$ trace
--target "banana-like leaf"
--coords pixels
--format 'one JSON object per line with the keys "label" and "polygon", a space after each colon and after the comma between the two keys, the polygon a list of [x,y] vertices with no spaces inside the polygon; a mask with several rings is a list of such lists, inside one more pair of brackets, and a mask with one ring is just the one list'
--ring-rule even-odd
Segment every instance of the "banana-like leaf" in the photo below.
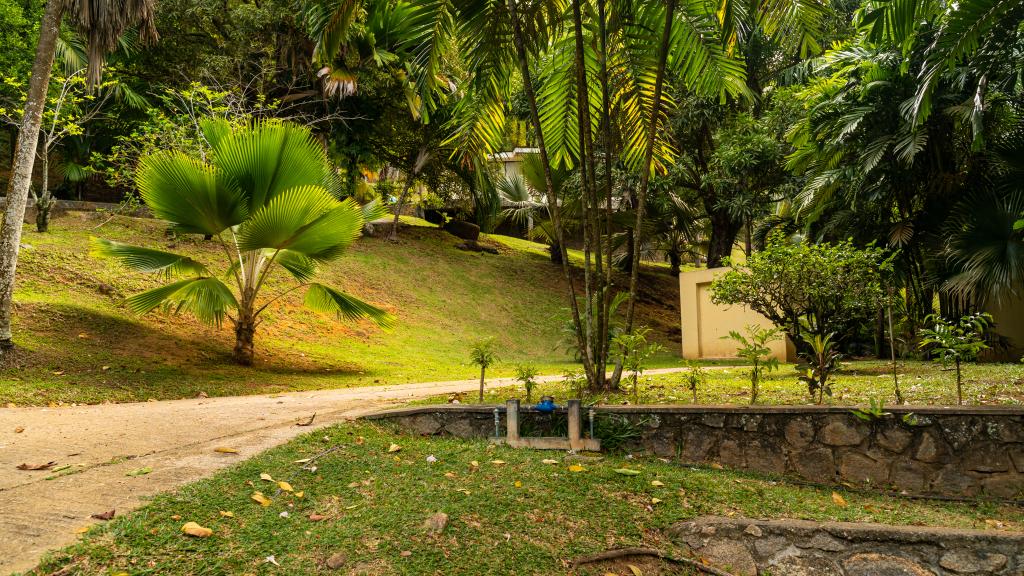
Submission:
{"label": "banana-like leaf", "polygon": [[220,136],[216,144],[215,163],[227,180],[236,184],[244,197],[250,214],[255,213],[284,191],[303,186],[324,186],[327,182],[327,163],[323,146],[315,140],[308,128],[293,124],[264,122],[245,129],[235,130],[229,135]]}
{"label": "banana-like leaf", "polygon": [[98,257],[106,257],[115,258],[132,270],[147,273],[163,273],[169,277],[181,274],[189,274],[203,276],[209,273],[206,267],[201,263],[188,257],[172,253],[136,246],[99,238],[93,236],[90,242],[91,246],[90,255]]}
{"label": "banana-like leaf", "polygon": [[309,285],[305,298],[305,305],[310,308],[319,312],[334,313],[347,320],[357,320],[363,318],[369,318],[382,327],[391,327],[394,323],[394,317],[385,311],[362,301],[354,297],[318,283]]}
{"label": "banana-like leaf", "polygon": [[238,247],[243,251],[269,249],[283,250],[287,249],[313,259],[323,261],[337,258],[360,235],[363,224],[362,208],[350,199],[339,202],[320,186],[305,186],[290,189],[276,196],[264,207],[258,211],[238,229]]}
{"label": "banana-like leaf", "polygon": [[183,311],[189,312],[205,323],[219,326],[229,309],[237,309],[238,302],[228,287],[218,279],[209,277],[199,277],[179,281],[131,296],[126,301],[130,309],[135,313],[140,315],[145,314],[161,306],[175,313]]}
{"label": "banana-like leaf", "polygon": [[216,168],[178,152],[154,154],[143,158],[135,180],[143,200],[156,216],[172,223],[180,232],[215,235],[242,222],[248,212],[237,188],[219,178]]}

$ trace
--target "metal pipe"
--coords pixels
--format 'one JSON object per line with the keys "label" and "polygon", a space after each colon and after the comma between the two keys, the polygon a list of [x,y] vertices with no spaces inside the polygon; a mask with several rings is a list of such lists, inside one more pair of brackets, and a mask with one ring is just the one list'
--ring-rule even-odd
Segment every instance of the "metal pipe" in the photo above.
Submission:
{"label": "metal pipe", "polygon": [[498,407],[495,407],[493,411],[494,415],[495,437],[501,437],[500,430],[500,411]]}
{"label": "metal pipe", "polygon": [[594,437],[594,429],[595,411],[592,407],[588,410],[589,428],[590,438],[593,439]]}

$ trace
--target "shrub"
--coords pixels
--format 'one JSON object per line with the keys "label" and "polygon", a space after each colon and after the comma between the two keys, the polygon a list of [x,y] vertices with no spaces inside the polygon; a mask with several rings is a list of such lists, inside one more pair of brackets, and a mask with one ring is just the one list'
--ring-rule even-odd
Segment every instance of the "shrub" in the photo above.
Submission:
{"label": "shrub", "polygon": [[977,313],[961,317],[959,321],[954,322],[937,315],[929,315],[925,321],[933,327],[929,329],[923,329],[921,333],[922,339],[920,347],[927,350],[936,360],[946,365],[952,362],[955,366],[958,405],[963,405],[961,362],[974,360],[981,351],[989,347],[984,340],[984,332],[992,324],[992,317],[986,313]]}
{"label": "shrub", "polygon": [[737,349],[737,355],[751,363],[752,367],[749,374],[751,379],[751,404],[756,404],[759,393],[759,385],[764,375],[778,368],[778,360],[771,356],[771,350],[766,344],[778,339],[779,328],[762,328],[756,325],[748,325],[746,329],[747,335],[745,336],[736,331],[730,331],[729,335],[721,338],[735,340],[739,345]]}

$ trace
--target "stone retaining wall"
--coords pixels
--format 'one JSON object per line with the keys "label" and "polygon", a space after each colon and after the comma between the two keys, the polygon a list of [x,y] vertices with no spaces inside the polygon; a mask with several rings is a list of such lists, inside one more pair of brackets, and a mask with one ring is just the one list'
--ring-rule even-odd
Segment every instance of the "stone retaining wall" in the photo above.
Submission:
{"label": "stone retaining wall", "polygon": [[897,527],[875,524],[778,520],[765,521],[740,518],[704,517],[674,525],[668,531],[668,536],[710,564],[740,576],[937,576],[969,574],[977,576],[1018,576],[1024,573],[1024,534],[993,531],[957,530],[943,528]]}
{"label": "stone retaining wall", "polygon": [[[822,484],[844,483],[917,495],[1024,499],[1024,409],[991,407],[940,408],[934,407],[905,407],[889,409],[890,415],[864,423],[846,408],[809,406],[765,407],[707,406],[598,406],[596,434],[607,446],[601,430],[617,429],[621,448],[633,452],[647,452],[691,464],[716,464],[735,469],[790,476]],[[391,410],[371,417],[389,420],[411,433],[425,435],[446,434],[461,437],[494,436],[494,406],[442,405]],[[528,409],[522,411],[524,435],[532,435],[528,430],[552,425]],[[912,413],[908,423],[902,416]]]}

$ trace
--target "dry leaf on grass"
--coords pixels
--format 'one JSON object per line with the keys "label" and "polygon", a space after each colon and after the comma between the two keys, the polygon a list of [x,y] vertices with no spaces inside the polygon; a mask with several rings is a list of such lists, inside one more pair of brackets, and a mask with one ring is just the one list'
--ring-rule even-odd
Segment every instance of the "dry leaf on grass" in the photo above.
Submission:
{"label": "dry leaf on grass", "polygon": [[301,421],[296,423],[296,426],[299,426],[303,427],[312,425],[313,422],[316,416],[316,415],[315,411],[308,419],[309,420]]}
{"label": "dry leaf on grass", "polygon": [[631,469],[623,468],[613,470],[618,474],[630,476],[635,476],[640,474],[640,471]]}
{"label": "dry leaf on grass", "polygon": [[264,507],[271,506],[272,500],[268,498],[260,491],[256,491],[251,495],[251,499],[259,504]]}
{"label": "dry leaf on grass", "polygon": [[14,430],[15,433],[21,433],[25,431],[24,427],[19,427],[21,426],[17,427]]}
{"label": "dry leaf on grass", "polygon": [[226,454],[239,454],[239,450],[234,448],[226,447],[215,447],[214,452]]}
{"label": "dry leaf on grass", "polygon": [[221,517],[231,518],[235,517],[234,516],[233,512],[229,511],[220,511],[219,513]]}
{"label": "dry leaf on grass", "polygon": [[19,470],[30,471],[47,470],[53,467],[56,463],[56,461],[51,461],[46,463],[40,464],[33,464],[23,463],[15,467]]}
{"label": "dry leaf on grass", "polygon": [[844,508],[848,506],[847,501],[839,493],[833,492],[831,496],[833,502],[838,506]]}
{"label": "dry leaf on grass", "polygon": [[101,520],[110,520],[115,517],[116,512],[115,508],[110,510],[102,513],[92,514],[90,518]]}
{"label": "dry leaf on grass", "polygon": [[274,481],[271,475],[267,473],[261,473],[260,475],[260,479],[265,481],[272,482]]}
{"label": "dry leaf on grass", "polygon": [[577,464],[573,464],[568,467],[568,470],[572,472],[581,472],[585,470],[584,466]]}
{"label": "dry leaf on grass", "polygon": [[327,516],[319,514],[314,513],[307,516],[310,521],[318,522],[323,520],[327,518]]}
{"label": "dry leaf on grass", "polygon": [[664,483],[658,480],[653,480],[652,482],[651,480],[651,485],[655,487],[663,487],[664,485]]}
{"label": "dry leaf on grass", "polygon": [[202,526],[195,522],[186,522],[181,529],[182,533],[193,537],[204,538],[210,537],[213,533],[212,529]]}
{"label": "dry leaf on grass", "polygon": [[388,448],[387,452],[389,453],[393,453],[398,452],[401,450],[401,446],[397,444],[392,443]]}
{"label": "dry leaf on grass", "polygon": [[284,491],[285,492],[293,492],[293,488],[288,482],[284,481],[278,481],[277,484],[280,490]]}

